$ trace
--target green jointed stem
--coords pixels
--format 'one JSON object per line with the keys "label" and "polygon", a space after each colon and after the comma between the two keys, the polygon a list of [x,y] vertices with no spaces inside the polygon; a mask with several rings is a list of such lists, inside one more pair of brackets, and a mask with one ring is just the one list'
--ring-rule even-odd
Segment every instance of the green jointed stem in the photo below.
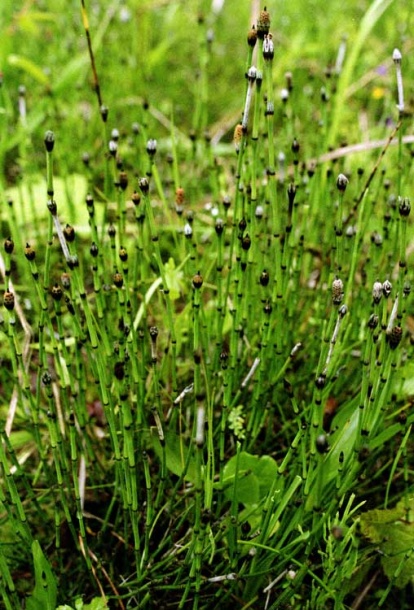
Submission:
{"label": "green jointed stem", "polygon": [[158,236],[158,232],[156,229],[154,217],[148,193],[149,186],[148,182],[145,178],[141,179],[140,186],[145,205],[146,217],[148,222],[150,235],[154,249],[154,255],[162,281],[162,287],[164,292],[167,312],[168,327],[171,335],[172,369],[172,374],[173,392],[176,393],[177,389],[177,384],[176,373],[177,369],[176,360],[176,340],[175,327],[171,300],[169,294],[169,288],[165,273],[164,265],[162,261]]}
{"label": "green jointed stem", "polygon": [[[172,42],[178,62],[183,58],[178,28],[169,42],[162,35],[164,13],[157,15],[157,36],[151,36],[151,10],[128,16],[123,10],[92,14],[101,34],[112,21],[122,27],[127,52],[130,32],[144,41],[135,94],[125,95],[128,78],[118,80],[115,112],[133,113],[132,138],[118,140],[118,130],[112,130],[100,95],[84,0],[80,4],[103,128],[97,133],[94,119],[67,134],[90,149],[84,171],[90,194],[82,211],[82,188],[67,178],[79,173],[79,163],[63,149],[53,178],[53,134],[47,133],[45,171],[49,218],[37,212],[29,136],[43,123],[44,105],[31,116],[19,98],[22,130],[15,130],[13,106],[4,102],[1,120],[11,143],[0,133],[0,157],[7,163],[17,145],[23,173],[16,184],[24,205],[21,213],[10,204],[4,229],[17,243],[0,262],[4,288],[3,408],[0,501],[6,538],[0,549],[0,594],[6,607],[19,606],[23,588],[18,576],[29,564],[27,542],[36,530],[41,538],[50,526],[54,544],[44,546],[59,576],[67,572],[71,578],[59,583],[59,603],[75,603],[80,588],[122,605],[172,604],[182,608],[226,607],[237,599],[245,607],[279,608],[293,601],[317,608],[332,604],[339,608],[360,590],[341,586],[351,580],[362,558],[355,528],[367,506],[353,506],[352,489],[377,507],[403,497],[409,519],[410,411],[410,347],[404,315],[410,311],[411,227],[404,190],[412,166],[404,148],[413,138],[401,133],[402,114],[370,173],[371,143],[352,146],[359,129],[351,120],[346,134],[340,123],[364,99],[369,128],[372,110],[384,104],[362,88],[347,110],[345,104],[353,78],[371,25],[392,1],[373,1],[357,35],[357,59],[352,40],[344,69],[338,69],[321,96],[302,68],[293,79],[295,87],[275,98],[274,88],[287,64],[296,66],[296,47],[308,40],[292,38],[288,56],[274,55],[268,12],[262,9],[256,31],[258,58],[250,43],[241,120],[235,131],[236,156],[225,134],[235,120],[231,86],[222,105],[220,76],[238,72],[236,53],[215,72],[226,31],[226,14],[202,0],[198,16],[187,12],[187,20],[199,19],[200,77],[194,88],[193,131],[188,138],[175,125],[175,116],[187,119],[188,101],[183,95],[174,110],[166,97],[163,115],[157,108],[157,93],[146,98],[150,81],[158,78],[164,50]],[[72,121],[69,103],[81,99],[75,87],[60,113],[59,83],[14,57],[10,59],[47,85],[56,106],[48,119]],[[62,178],[76,235],[60,221],[54,197]],[[395,567],[381,602],[404,575],[404,557]],[[328,139],[349,136],[352,145],[326,153]],[[69,567],[66,534],[68,528],[77,558]],[[350,191],[332,177],[357,174]],[[71,76],[83,69],[84,55],[67,64]],[[148,175],[134,192],[125,175]],[[146,138],[163,122],[155,165],[156,142]],[[318,573],[310,568],[316,551],[322,549]],[[204,38],[210,27],[216,30],[218,44]],[[214,97],[208,93],[208,79],[216,75]],[[157,344],[147,333],[155,327],[161,329]],[[25,235],[37,248],[27,247],[22,254]],[[169,18],[175,27],[179,14],[170,10]],[[16,543],[17,552],[12,559],[8,545]],[[59,128],[59,142],[65,142],[65,130]],[[105,57],[105,66],[115,59],[112,52]],[[398,149],[391,145],[399,129]],[[278,33],[279,48],[286,40]]]}
{"label": "green jointed stem", "polygon": [[[10,501],[12,509],[12,519],[15,520],[16,528],[15,530],[20,538],[30,544],[33,539],[32,534],[28,525],[23,503],[21,501],[19,493],[13,476],[11,472],[8,460],[4,451],[3,443],[1,441],[0,446],[0,461],[4,473],[6,486],[7,491],[10,497]],[[0,498],[3,505],[9,506],[9,500],[5,498]]]}

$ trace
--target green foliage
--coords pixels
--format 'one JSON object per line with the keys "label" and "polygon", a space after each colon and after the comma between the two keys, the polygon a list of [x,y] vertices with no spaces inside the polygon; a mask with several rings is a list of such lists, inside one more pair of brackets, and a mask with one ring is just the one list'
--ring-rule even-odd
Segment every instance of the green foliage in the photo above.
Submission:
{"label": "green foliage", "polygon": [[[293,0],[282,7],[267,4],[271,17],[237,0],[211,1],[30,0],[0,3],[2,80],[0,90],[0,278],[4,289],[0,324],[0,596],[5,608],[96,610],[107,608],[306,608],[391,607],[397,597],[401,610],[409,610],[412,591],[412,396],[412,221],[410,209],[413,164],[410,86],[414,77],[409,34],[413,8],[387,0],[348,3]],[[399,62],[391,60],[394,46],[402,50],[405,108],[397,98]],[[255,52],[245,43],[249,26],[264,34],[269,19],[271,37],[257,40]]]}
{"label": "green foliage", "polygon": [[194,461],[191,456],[188,446],[183,438],[171,431],[167,433],[164,443],[162,444],[158,438],[156,430],[152,429],[151,433],[153,449],[161,461],[163,457],[163,445],[165,443],[166,466],[172,473],[179,477],[184,476],[184,478],[193,483],[196,481],[196,471]]}
{"label": "green foliage", "polygon": [[165,272],[165,276],[171,300],[175,301],[179,298],[182,292],[183,280],[183,271],[176,267],[174,259],[170,257],[168,261],[164,266]]}
{"label": "green foliage", "polygon": [[401,499],[393,509],[374,509],[363,513],[360,517],[361,533],[373,543],[375,544],[380,553],[382,567],[386,575],[397,587],[402,588],[409,583],[413,583],[414,563],[413,549],[414,545],[414,501],[411,497]]}
{"label": "green foliage", "polygon": [[57,586],[56,581],[49,563],[44,554],[38,541],[36,539],[32,544],[32,550],[34,567],[35,585],[32,595],[27,598],[25,607],[29,610],[55,610],[57,597]]}
{"label": "green foliage", "polygon": [[257,505],[267,496],[275,485],[277,480],[277,463],[269,456],[255,456],[245,452],[241,452],[239,456],[234,456],[228,461],[224,467],[224,484],[226,488],[226,495],[231,501],[234,497],[235,501],[246,506]]}
{"label": "green foliage", "polygon": [[105,599],[96,597],[90,603],[84,604],[82,598],[78,598],[75,602],[74,608],[68,605],[61,605],[55,610],[104,610],[108,608],[107,603]]}
{"label": "green foliage", "polygon": [[[82,203],[87,193],[87,181],[84,175],[78,174],[73,174],[64,178],[58,177],[54,180],[54,189],[56,200],[59,201],[59,209],[65,216],[70,214],[72,222],[84,229],[88,223],[88,216],[87,211]],[[5,196],[16,202],[16,212],[25,219],[30,218],[31,214],[35,213],[38,218],[45,220],[47,219],[48,211],[44,201],[44,178],[37,175],[32,175],[30,181],[21,185],[8,188]]]}

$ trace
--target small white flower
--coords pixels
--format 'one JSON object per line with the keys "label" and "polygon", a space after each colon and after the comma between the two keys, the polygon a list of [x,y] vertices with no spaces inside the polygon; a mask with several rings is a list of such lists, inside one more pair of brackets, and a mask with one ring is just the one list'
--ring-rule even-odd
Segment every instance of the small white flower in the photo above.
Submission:
{"label": "small white flower", "polygon": [[288,100],[289,96],[289,92],[287,88],[283,88],[280,92],[280,97],[282,101],[282,102],[286,102]]}
{"label": "small white flower", "polygon": [[129,9],[125,6],[124,6],[120,8],[119,15],[119,19],[121,23],[126,23],[130,21],[131,19],[131,13]]}

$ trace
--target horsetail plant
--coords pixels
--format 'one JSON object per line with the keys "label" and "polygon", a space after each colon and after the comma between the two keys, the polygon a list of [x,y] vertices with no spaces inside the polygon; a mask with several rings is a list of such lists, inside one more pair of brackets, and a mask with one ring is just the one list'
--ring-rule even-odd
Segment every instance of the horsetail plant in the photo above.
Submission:
{"label": "horsetail plant", "polygon": [[[355,37],[325,43],[333,64],[298,59],[298,44],[287,53],[284,21],[264,7],[247,36],[247,57],[218,64],[227,7],[185,13],[195,24],[196,85],[176,102],[154,105],[146,87],[163,72],[167,92],[167,42],[162,29],[179,23],[180,11],[158,11],[154,33],[144,18],[156,15],[146,6],[136,19],[125,6],[89,11],[81,0],[80,17],[85,35],[85,51],[70,68],[79,80],[67,99],[50,75],[47,100],[37,100],[39,121],[23,88],[17,94],[17,116],[8,114],[4,88],[0,115],[10,132],[20,123],[18,189],[0,190],[5,199],[0,269],[3,285],[0,429],[0,593],[5,608],[194,608],[352,608],[398,602],[402,609],[409,608],[412,561],[411,405],[413,392],[411,295],[412,235],[410,172],[409,100],[404,100],[400,51],[393,50],[397,78],[398,116],[390,119],[386,105],[388,80],[371,93],[369,78],[353,98],[351,85],[374,55],[359,53],[381,22],[390,0],[372,2]],[[238,71],[222,105],[235,101],[238,110],[213,124],[220,88],[217,67]],[[111,82],[121,56],[128,69],[141,70],[129,55],[138,38],[147,60],[131,90],[127,76]],[[382,133],[378,154],[369,142],[327,151],[345,135],[351,142],[370,130]],[[88,56],[97,108],[84,101],[90,94],[79,74]],[[119,29],[124,28],[122,49],[115,44],[103,59],[100,43]],[[175,60],[186,66],[179,29],[172,29]],[[43,83],[49,74],[12,56]],[[41,195],[33,192],[32,166],[42,172]],[[72,146],[81,131],[83,155],[76,160]],[[368,118],[360,130],[348,117],[354,112]],[[80,107],[89,117],[69,128]],[[0,133],[0,152],[10,176],[5,144]],[[24,205],[26,183],[32,191],[28,208]],[[407,58],[406,89],[412,72]],[[231,37],[237,49],[233,19]]]}

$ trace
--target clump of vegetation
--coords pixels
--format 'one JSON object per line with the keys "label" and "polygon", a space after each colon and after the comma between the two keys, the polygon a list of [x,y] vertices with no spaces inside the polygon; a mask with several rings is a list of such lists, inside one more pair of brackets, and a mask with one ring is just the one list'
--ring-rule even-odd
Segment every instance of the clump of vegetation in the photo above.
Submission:
{"label": "clump of vegetation", "polygon": [[[327,39],[327,50],[310,45],[311,17],[303,18],[303,38],[285,35],[281,19],[275,29],[271,6],[259,10],[245,43],[231,2],[187,7],[185,28],[179,2],[152,4],[110,2],[89,6],[70,2],[75,40],[68,33],[54,45],[52,37],[65,32],[67,13],[35,11],[32,3],[12,14],[3,51],[5,66],[0,103],[3,214],[0,270],[3,281],[0,476],[0,592],[5,609],[198,608],[347,608],[412,607],[414,506],[410,464],[412,415],[411,218],[412,149],[411,116],[413,68],[405,61],[410,8],[399,8],[400,35],[389,49],[383,40],[391,0],[375,0],[365,11],[353,39]],[[55,51],[47,71],[36,55],[38,32],[46,31]],[[30,30],[33,56],[12,53],[9,46]],[[169,72],[182,68],[185,81],[172,86]],[[156,85],[164,81],[171,85],[171,99]],[[178,53],[171,58],[168,26]],[[189,21],[196,50],[189,48]]]}

